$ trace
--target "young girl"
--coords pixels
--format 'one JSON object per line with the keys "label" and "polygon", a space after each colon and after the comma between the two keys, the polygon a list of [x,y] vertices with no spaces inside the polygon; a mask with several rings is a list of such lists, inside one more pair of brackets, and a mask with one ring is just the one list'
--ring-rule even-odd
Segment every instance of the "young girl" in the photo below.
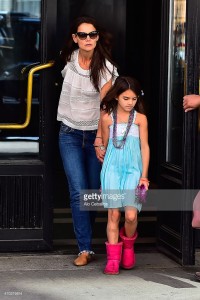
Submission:
{"label": "young girl", "polygon": [[[103,142],[106,152],[101,172],[101,182],[102,198],[104,207],[108,209],[107,238],[106,246],[107,254],[107,263],[103,273],[108,274],[118,274],[120,262],[122,267],[126,269],[130,269],[134,266],[135,262],[134,244],[137,237],[137,215],[140,211],[142,205],[135,199],[135,190],[138,184],[145,186],[146,191],[149,185],[148,172],[150,152],[148,142],[148,130],[147,117],[145,116],[142,102],[143,92],[138,81],[133,78],[119,76],[116,80],[114,84],[103,99],[101,104],[101,108],[104,112],[102,119],[102,134]],[[124,208],[125,214],[125,223],[119,232],[120,212],[121,208]]]}

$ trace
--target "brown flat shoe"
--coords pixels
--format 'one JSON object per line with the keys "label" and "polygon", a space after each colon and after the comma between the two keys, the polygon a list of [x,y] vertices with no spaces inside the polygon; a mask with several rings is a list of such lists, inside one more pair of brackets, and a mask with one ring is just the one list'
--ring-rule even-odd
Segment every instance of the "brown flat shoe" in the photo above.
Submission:
{"label": "brown flat shoe", "polygon": [[196,272],[195,274],[195,278],[200,281],[200,272]]}
{"label": "brown flat shoe", "polygon": [[91,254],[87,252],[84,252],[82,253],[75,259],[73,263],[74,263],[74,265],[78,266],[82,266],[86,265],[93,260],[93,255],[91,255]]}

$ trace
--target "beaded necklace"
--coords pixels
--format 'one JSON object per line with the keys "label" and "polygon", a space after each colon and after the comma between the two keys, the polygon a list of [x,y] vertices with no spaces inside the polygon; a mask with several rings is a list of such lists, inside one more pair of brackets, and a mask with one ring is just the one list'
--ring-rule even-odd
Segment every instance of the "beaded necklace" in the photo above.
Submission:
{"label": "beaded necklace", "polygon": [[134,109],[132,109],[129,116],[127,126],[123,137],[119,142],[117,139],[117,112],[115,109],[113,112],[113,139],[112,137],[114,147],[120,149],[122,149],[123,148],[126,141],[127,136],[129,132],[131,126],[133,122],[134,116]]}

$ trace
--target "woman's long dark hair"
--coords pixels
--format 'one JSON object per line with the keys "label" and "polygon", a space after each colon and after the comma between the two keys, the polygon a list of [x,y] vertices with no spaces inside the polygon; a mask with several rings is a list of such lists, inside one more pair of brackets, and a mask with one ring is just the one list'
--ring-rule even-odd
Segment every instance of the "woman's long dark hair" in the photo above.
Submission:
{"label": "woman's long dark hair", "polygon": [[[71,60],[72,53],[79,48],[77,44],[72,40],[72,34],[76,33],[79,26],[83,23],[92,24],[99,33],[99,39],[95,48],[92,58],[90,68],[90,78],[96,90],[99,91],[100,81],[100,77],[103,71],[106,67],[106,59],[111,62],[115,67],[116,65],[111,58],[112,44],[112,35],[99,26],[94,18],[87,16],[82,16],[75,19],[71,26],[70,30],[69,37],[64,47],[61,52],[61,57],[66,63]],[[114,68],[111,75],[114,76]]]}
{"label": "woman's long dark hair", "polygon": [[126,76],[119,76],[115,81],[114,85],[111,87],[105,96],[102,100],[100,105],[101,109],[102,110],[110,114],[112,112],[117,109],[118,102],[116,99],[118,96],[127,90],[130,89],[135,93],[138,98],[138,99],[134,108],[137,111],[143,114],[147,114],[144,105],[144,101],[143,96],[144,94],[140,84],[135,78]]}

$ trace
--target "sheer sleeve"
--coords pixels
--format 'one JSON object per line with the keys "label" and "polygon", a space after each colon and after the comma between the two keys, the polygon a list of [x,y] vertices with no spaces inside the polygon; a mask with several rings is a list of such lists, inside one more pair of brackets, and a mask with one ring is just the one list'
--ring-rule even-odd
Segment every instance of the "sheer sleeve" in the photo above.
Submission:
{"label": "sheer sleeve", "polygon": [[100,88],[102,88],[112,77],[112,81],[114,84],[114,82],[118,76],[118,72],[116,67],[113,65],[107,60],[106,63],[106,67],[102,73],[101,79],[100,82]]}

